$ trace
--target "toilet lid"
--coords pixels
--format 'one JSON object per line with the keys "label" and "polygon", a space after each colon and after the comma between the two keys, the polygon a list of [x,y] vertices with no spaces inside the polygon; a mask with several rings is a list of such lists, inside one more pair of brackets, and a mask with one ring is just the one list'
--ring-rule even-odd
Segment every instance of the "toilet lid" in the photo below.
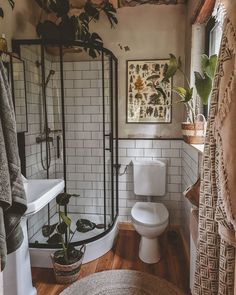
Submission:
{"label": "toilet lid", "polygon": [[167,221],[169,217],[169,213],[167,209],[162,203],[142,202],[137,202],[134,206],[131,211],[131,214],[134,220],[145,225],[158,225],[162,224]]}

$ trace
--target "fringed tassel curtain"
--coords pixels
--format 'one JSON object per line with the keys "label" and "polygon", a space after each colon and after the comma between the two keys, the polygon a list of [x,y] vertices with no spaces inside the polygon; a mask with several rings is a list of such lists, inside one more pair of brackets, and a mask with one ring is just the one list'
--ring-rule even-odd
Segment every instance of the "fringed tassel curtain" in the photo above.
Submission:
{"label": "fringed tassel curtain", "polygon": [[[199,216],[199,236],[195,274],[194,295],[231,295],[236,294],[235,267],[236,227],[236,1],[229,0],[225,1],[226,14],[225,16],[222,41],[218,63],[218,68],[215,78],[207,129],[201,179]],[[218,6],[218,11],[222,11],[222,7]]]}

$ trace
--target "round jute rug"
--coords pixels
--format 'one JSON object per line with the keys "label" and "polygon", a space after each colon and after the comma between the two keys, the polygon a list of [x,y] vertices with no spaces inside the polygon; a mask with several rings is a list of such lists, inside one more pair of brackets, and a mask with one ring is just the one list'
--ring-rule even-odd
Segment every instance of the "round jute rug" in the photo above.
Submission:
{"label": "round jute rug", "polygon": [[110,271],[105,271],[93,274],[78,281],[59,294],[62,295],[184,295],[184,293],[177,288],[172,284],[163,279],[142,272],[129,270],[112,270]]}

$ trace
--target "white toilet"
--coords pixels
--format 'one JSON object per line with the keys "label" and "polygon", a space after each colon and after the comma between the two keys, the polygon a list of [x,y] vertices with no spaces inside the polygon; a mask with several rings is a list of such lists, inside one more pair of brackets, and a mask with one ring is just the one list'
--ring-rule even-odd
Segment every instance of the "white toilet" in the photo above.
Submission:
{"label": "white toilet", "polygon": [[134,193],[139,196],[147,196],[147,202],[136,202],[131,211],[132,222],[137,232],[141,235],[141,239],[139,247],[139,256],[142,261],[146,263],[155,263],[159,261],[161,256],[159,247],[158,236],[162,234],[168,226],[169,220],[169,213],[166,207],[161,203],[157,203],[149,202],[152,195],[153,196],[164,196],[166,192],[166,163],[158,160],[133,160],[134,189]]}

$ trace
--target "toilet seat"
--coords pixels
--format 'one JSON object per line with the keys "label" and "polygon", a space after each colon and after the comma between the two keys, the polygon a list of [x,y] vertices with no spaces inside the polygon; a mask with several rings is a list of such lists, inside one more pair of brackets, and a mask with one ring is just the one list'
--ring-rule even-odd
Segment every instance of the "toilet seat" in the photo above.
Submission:
{"label": "toilet seat", "polygon": [[166,207],[162,203],[144,202],[137,202],[133,207],[131,211],[131,215],[134,221],[144,226],[156,226],[161,225],[167,222],[169,217],[169,213]]}

